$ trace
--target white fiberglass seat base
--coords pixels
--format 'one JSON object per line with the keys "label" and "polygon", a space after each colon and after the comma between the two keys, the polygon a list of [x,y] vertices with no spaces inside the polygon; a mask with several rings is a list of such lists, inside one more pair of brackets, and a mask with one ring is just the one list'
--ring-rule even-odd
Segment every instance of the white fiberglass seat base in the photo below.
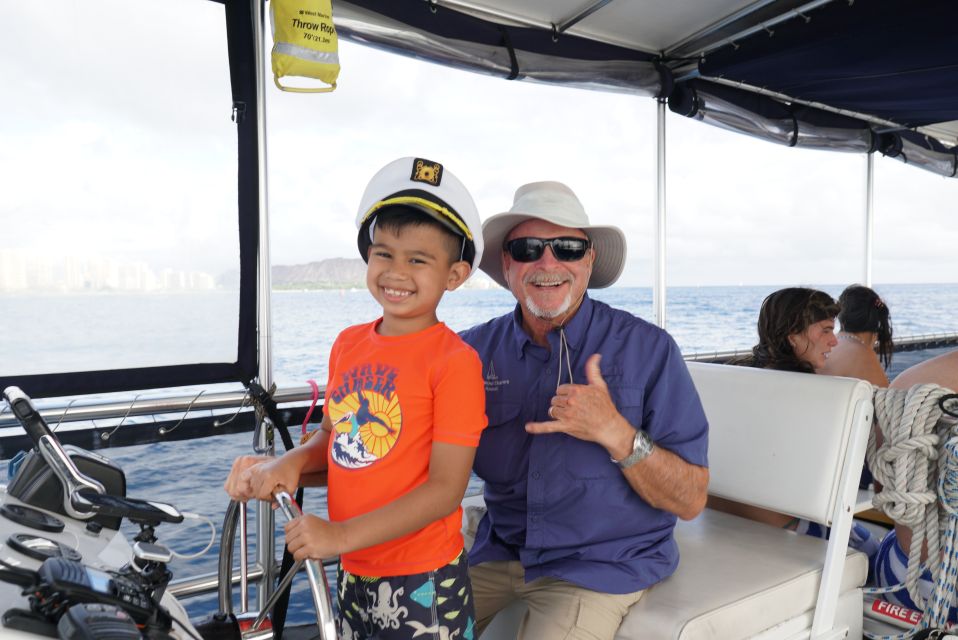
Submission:
{"label": "white fiberglass seat base", "polygon": [[[633,607],[616,636],[617,640],[654,640],[663,639],[702,640],[748,638],[778,626],[774,637],[788,637],[789,626],[798,631],[810,628],[820,586],[826,541],[760,524],[713,510],[707,510],[692,522],[679,522],[676,533],[681,555],[680,571],[654,587]],[[868,566],[865,554],[852,551],[846,555],[839,591],[841,595],[836,618],[836,626],[847,626],[850,638],[861,637],[862,619],[862,594],[859,587],[866,581]]]}

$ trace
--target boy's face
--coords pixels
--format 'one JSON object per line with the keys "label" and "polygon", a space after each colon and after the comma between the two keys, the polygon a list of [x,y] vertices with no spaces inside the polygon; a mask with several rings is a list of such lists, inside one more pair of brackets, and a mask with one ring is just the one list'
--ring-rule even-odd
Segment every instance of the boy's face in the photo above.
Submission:
{"label": "boy's face", "polygon": [[422,330],[437,323],[436,309],[444,292],[459,287],[469,275],[469,265],[464,261],[451,262],[441,230],[429,225],[408,225],[399,231],[389,228],[375,227],[373,241],[369,249],[366,279],[368,289],[383,309],[383,322],[379,330],[382,335],[402,335]]}

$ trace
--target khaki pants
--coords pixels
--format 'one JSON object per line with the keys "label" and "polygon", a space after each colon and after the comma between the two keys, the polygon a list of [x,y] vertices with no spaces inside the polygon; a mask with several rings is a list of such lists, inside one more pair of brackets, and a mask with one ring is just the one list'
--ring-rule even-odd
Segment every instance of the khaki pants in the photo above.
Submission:
{"label": "khaki pants", "polygon": [[498,612],[516,600],[522,600],[527,606],[518,631],[517,640],[612,640],[629,608],[640,599],[644,591],[621,595],[600,593],[560,580],[549,578],[540,578],[528,584],[524,583],[524,569],[518,561],[482,563],[469,569],[472,584],[478,630],[481,634]]}

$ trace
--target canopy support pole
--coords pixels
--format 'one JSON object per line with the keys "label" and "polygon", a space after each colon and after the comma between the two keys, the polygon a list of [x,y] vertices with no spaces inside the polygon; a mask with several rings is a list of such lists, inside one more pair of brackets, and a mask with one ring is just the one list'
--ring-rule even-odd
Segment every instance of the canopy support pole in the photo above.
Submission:
{"label": "canopy support pole", "polygon": [[594,0],[576,14],[565,20],[556,26],[556,32],[562,33],[582,20],[588,17],[611,2],[613,0]]}
{"label": "canopy support pole", "polygon": [[[258,212],[259,234],[257,264],[258,339],[258,376],[260,385],[269,392],[272,385],[271,340],[271,286],[266,159],[265,49],[264,0],[250,0],[254,36],[256,92],[258,200]],[[258,501],[256,507],[256,562],[266,569],[256,588],[257,610],[262,610],[270,595],[275,561],[274,548],[274,513],[269,501]],[[254,446],[257,451],[274,452],[273,429],[259,428],[254,432],[258,435]],[[257,420],[269,420],[264,415],[258,415]]]}
{"label": "canopy support pole", "polygon": [[662,328],[666,328],[666,121],[666,100],[661,98],[657,100],[657,159],[656,214],[654,260],[654,278],[652,298],[653,313],[656,325]]}
{"label": "canopy support pole", "polygon": [[874,227],[874,153],[866,154],[865,218],[864,266],[864,273],[863,284],[868,287],[872,286],[873,239]]}

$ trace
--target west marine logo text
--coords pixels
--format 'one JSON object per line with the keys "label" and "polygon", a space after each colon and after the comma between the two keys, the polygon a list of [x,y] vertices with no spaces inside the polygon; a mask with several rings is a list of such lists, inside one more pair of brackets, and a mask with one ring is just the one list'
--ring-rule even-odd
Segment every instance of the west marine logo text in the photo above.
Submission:
{"label": "west marine logo text", "polygon": [[509,379],[499,379],[495,371],[494,365],[491,361],[484,377],[486,391],[496,391],[501,386],[510,384]]}
{"label": "west marine logo text", "polygon": [[343,381],[329,396],[329,416],[333,425],[331,457],[336,464],[349,469],[359,469],[370,465],[385,457],[395,446],[402,429],[402,412],[394,385],[397,372],[394,368],[381,365],[363,365],[342,376]]}

